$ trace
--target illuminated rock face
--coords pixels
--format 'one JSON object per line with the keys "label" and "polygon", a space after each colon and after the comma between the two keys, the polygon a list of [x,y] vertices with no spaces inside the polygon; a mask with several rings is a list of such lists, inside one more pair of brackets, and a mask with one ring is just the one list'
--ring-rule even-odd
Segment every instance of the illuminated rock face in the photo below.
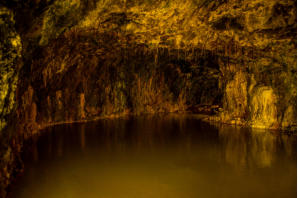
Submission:
{"label": "illuminated rock face", "polygon": [[1,33],[0,31],[1,36],[0,55],[0,66],[1,64],[0,71],[0,132],[7,124],[8,120],[7,116],[12,112],[14,106],[15,100],[15,94],[16,86],[18,78],[18,62],[21,56],[21,50],[22,50],[20,37],[16,31],[14,27],[14,22],[15,24],[13,13],[8,9],[0,7],[0,23]]}
{"label": "illuminated rock face", "polygon": [[0,73],[0,168],[0,197],[4,197],[5,193],[4,189],[9,183],[14,168],[14,164],[17,160],[17,157],[13,153],[13,148],[9,144],[8,140],[12,134],[10,133],[3,133],[2,129],[11,123],[9,116],[14,112],[15,108],[15,99],[18,76],[19,69],[21,64],[20,61],[22,48],[21,44],[21,40],[19,35],[15,29],[15,23],[14,16],[12,11],[4,7],[0,7]]}
{"label": "illuminated rock face", "polygon": [[[21,37],[23,50],[23,65],[17,93],[16,114],[22,126],[30,131],[44,125],[60,122],[68,122],[94,119],[101,116],[112,116],[130,113],[150,113],[184,111],[198,105],[218,105],[224,109],[214,118],[222,122],[265,128],[293,128],[296,124],[296,5],[294,1],[275,1],[256,0],[252,1],[206,0],[169,1],[97,0],[90,1],[80,0],[42,1],[26,2],[15,0],[2,4],[15,12],[16,28]],[[9,96],[2,90],[0,105],[10,97],[9,102],[2,107],[6,113],[1,115],[1,121],[14,107],[14,89],[9,89]],[[20,40],[16,39],[12,43],[16,52],[6,52],[16,57],[20,56]],[[6,90],[15,84],[3,76],[0,89]],[[17,73],[15,57],[11,67],[13,73]],[[13,29],[14,34],[13,38],[19,38]]]}

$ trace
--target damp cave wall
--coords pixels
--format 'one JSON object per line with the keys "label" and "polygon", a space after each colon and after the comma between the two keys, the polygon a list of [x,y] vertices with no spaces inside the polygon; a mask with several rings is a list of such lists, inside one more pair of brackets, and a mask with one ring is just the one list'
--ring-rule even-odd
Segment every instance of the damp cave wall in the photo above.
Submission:
{"label": "damp cave wall", "polygon": [[185,111],[190,107],[200,104],[219,105],[224,110],[211,120],[263,128],[293,128],[296,124],[296,1],[254,1],[250,4],[245,1],[221,1],[195,0],[183,2],[175,1],[87,1],[81,0],[45,1],[19,1],[15,0],[3,3],[12,13],[16,37],[22,40],[22,44],[19,48],[22,63],[14,64],[16,74],[20,73],[18,87],[10,88],[12,94],[3,94],[3,100],[10,100],[2,108],[2,115],[8,119],[10,112],[4,108],[10,107],[21,124],[30,130],[49,123],[74,121],[127,112],[138,113],[147,113]]}

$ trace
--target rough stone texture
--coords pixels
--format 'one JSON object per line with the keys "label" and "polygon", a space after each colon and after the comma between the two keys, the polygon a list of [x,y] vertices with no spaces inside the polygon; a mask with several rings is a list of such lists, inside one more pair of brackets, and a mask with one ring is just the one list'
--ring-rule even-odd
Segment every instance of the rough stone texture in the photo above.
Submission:
{"label": "rough stone texture", "polygon": [[1,64],[0,71],[0,131],[6,126],[7,122],[8,116],[14,108],[15,100],[15,94],[16,86],[18,78],[18,62],[20,58],[22,49],[20,37],[16,31],[14,25],[15,22],[13,13],[8,9],[4,7],[0,7],[0,38],[1,42],[0,47],[0,66]]}
{"label": "rough stone texture", "polygon": [[277,114],[277,97],[274,93],[273,89],[269,87],[263,86],[259,86],[261,87],[255,87],[252,91],[250,109],[252,123],[252,127],[253,126],[260,128],[273,128],[278,127]]}
{"label": "rough stone texture", "polygon": [[4,189],[7,187],[11,179],[11,175],[17,170],[16,165],[19,156],[14,154],[21,149],[15,145],[10,145],[11,138],[13,133],[9,132],[4,133],[2,130],[12,121],[8,120],[13,113],[15,108],[15,93],[17,85],[18,77],[18,73],[20,65],[20,60],[22,48],[21,41],[20,37],[16,31],[14,25],[15,25],[15,21],[13,12],[5,7],[0,7],[0,197],[5,197],[6,193]]}
{"label": "rough stone texture", "polygon": [[[114,33],[101,33],[94,30],[73,30],[64,34],[39,51],[38,58],[32,60],[30,78],[20,84],[18,101],[19,107],[17,111],[19,116],[20,123],[24,124],[24,128],[30,131],[35,127],[42,127],[49,124],[60,122],[69,122],[94,119],[103,116],[112,116],[129,113],[151,113],[185,111],[189,105],[204,104],[211,105],[220,101],[221,92],[218,86],[219,69],[212,65],[206,65],[210,60],[202,57],[200,62],[192,63],[184,60],[177,50],[170,54],[167,48],[159,48],[157,52],[144,45],[136,43]],[[194,58],[189,55],[190,60]]]}
{"label": "rough stone texture", "polygon": [[225,106],[224,109],[227,110],[228,114],[233,117],[238,118],[244,118],[244,120],[247,116],[248,101],[247,82],[247,77],[245,73],[241,71],[238,72],[234,74],[233,80],[229,81],[226,86],[225,93],[225,99],[226,101],[224,102]]}
{"label": "rough stone texture", "polygon": [[[23,124],[29,129],[49,123],[95,118],[99,116],[132,112],[136,113],[151,112],[168,112],[187,109],[191,106],[206,104],[211,105],[217,104],[223,107],[224,112],[219,115],[218,120],[234,124],[245,124],[265,128],[290,128],[296,125],[296,8],[295,1],[275,1],[256,0],[252,1],[230,0],[220,0],[154,1],[101,0],[95,1],[75,0],[23,2],[15,0],[3,3],[16,12],[17,28],[21,35],[24,48],[23,58],[24,64],[21,75],[23,80],[19,85],[18,115]],[[275,98],[270,104],[274,110],[265,110],[270,96]],[[32,99],[26,96],[29,86],[33,89]],[[268,96],[260,87],[272,90],[272,94]],[[69,106],[66,100],[73,100]]]}

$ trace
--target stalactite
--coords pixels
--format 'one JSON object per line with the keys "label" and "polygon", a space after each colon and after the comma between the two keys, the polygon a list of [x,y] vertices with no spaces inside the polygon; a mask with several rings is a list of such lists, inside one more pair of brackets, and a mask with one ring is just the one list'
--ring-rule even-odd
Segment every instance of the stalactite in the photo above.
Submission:
{"label": "stalactite", "polygon": [[216,55],[218,52],[218,40],[216,40]]}
{"label": "stalactite", "polygon": [[230,64],[230,58],[231,57],[227,56],[228,67]]}
{"label": "stalactite", "polygon": [[156,52],[157,53],[154,53],[155,64],[157,65],[158,61],[158,57],[159,53],[158,47],[157,45]]}
{"label": "stalactite", "polygon": [[237,55],[237,44],[238,43],[234,42],[234,54]]}
{"label": "stalactite", "polygon": [[141,55],[143,59],[144,56],[144,46],[141,46]]}
{"label": "stalactite", "polygon": [[200,56],[203,57],[204,49],[204,45],[203,47],[202,45],[201,50]]}
{"label": "stalactite", "polygon": [[231,41],[228,46],[228,51],[229,49],[228,54],[229,52],[228,56],[231,56],[232,54],[232,41]]}
{"label": "stalactite", "polygon": [[252,59],[254,59],[254,48],[252,48]]}
{"label": "stalactite", "polygon": [[197,49],[195,49],[194,52],[194,57],[196,63],[197,61]]}

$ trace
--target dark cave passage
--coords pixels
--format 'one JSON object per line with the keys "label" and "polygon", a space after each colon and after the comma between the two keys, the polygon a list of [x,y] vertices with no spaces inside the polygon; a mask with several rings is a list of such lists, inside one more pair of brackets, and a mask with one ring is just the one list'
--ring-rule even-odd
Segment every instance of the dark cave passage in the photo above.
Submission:
{"label": "dark cave passage", "polygon": [[[80,120],[91,120],[99,116],[127,113],[127,112],[139,114],[144,113],[181,112],[188,110],[199,111],[197,106],[209,106],[208,113],[212,113],[210,109],[212,105],[217,107],[222,106],[223,89],[219,85],[222,77],[217,56],[199,49],[183,50],[164,48],[151,49],[147,46],[134,43],[132,38],[130,43],[113,33],[109,34],[99,34],[93,31],[87,32],[74,32],[58,39],[42,50],[38,50],[38,55],[28,69],[24,66],[22,75],[32,76],[20,87],[20,104],[25,104],[19,113],[24,115],[24,122],[33,116],[33,121],[42,124],[54,122],[66,122]],[[34,112],[30,112],[28,108],[32,110],[32,105]],[[30,101],[21,101],[25,99]]]}

